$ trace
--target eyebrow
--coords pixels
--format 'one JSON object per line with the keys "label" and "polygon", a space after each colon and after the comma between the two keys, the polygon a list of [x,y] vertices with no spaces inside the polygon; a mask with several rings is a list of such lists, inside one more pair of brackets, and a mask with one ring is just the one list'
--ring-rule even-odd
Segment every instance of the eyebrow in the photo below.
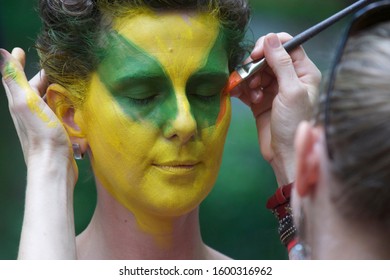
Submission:
{"label": "eyebrow", "polygon": [[192,74],[191,77],[197,77],[204,78],[211,77],[220,78],[224,78],[229,76],[227,72],[218,70],[218,71],[209,70],[205,70],[201,69],[201,70]]}
{"label": "eyebrow", "polygon": [[221,71],[219,68],[218,71],[208,70],[202,69],[199,71],[194,73],[189,77],[188,82],[196,80],[201,81],[221,81],[226,82],[229,76],[229,75],[227,72]]}
{"label": "eyebrow", "polygon": [[[166,73],[162,69],[157,66],[158,67],[153,67],[154,65],[146,67],[143,66],[135,67],[134,67],[130,69],[126,69],[127,67],[124,67],[126,70],[124,75],[118,75],[114,80],[113,78],[112,83],[118,84],[125,83],[129,80],[135,80],[139,82],[143,81],[154,80],[165,78],[167,78],[167,77]],[[147,67],[147,71],[145,70]]]}
{"label": "eyebrow", "polygon": [[143,75],[138,76],[136,75],[128,75],[116,80],[112,81],[109,86],[114,90],[119,90],[133,86],[141,84],[154,84],[168,81],[167,77],[164,75],[153,75],[151,76],[149,72],[147,76]]}

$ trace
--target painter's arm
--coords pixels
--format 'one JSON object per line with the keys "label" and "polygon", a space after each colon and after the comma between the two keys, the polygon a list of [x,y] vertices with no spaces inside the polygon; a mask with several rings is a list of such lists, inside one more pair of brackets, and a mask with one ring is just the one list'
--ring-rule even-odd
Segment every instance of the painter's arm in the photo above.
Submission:
{"label": "painter's arm", "polygon": [[25,210],[18,259],[74,259],[76,255],[73,207],[73,191],[78,174],[77,167],[72,156],[69,139],[63,126],[49,107],[41,97],[45,91],[47,85],[42,71],[29,82],[27,80],[23,70],[25,59],[24,51],[16,47],[11,54],[4,50],[0,50],[1,61],[0,70],[3,77],[3,83],[8,99],[10,112],[22,147],[25,161],[27,166],[27,178]]}
{"label": "painter's arm", "polygon": [[321,74],[319,70],[307,56],[302,48],[298,48],[289,54],[284,49],[281,44],[289,40],[291,36],[285,33],[272,34],[262,37],[258,40],[249,60],[255,60],[265,56],[269,66],[240,85],[232,92],[232,96],[237,96],[250,107],[256,120],[260,149],[263,156],[273,167],[279,187],[295,181],[294,151],[294,135],[300,121],[312,118],[313,104],[317,97]]}

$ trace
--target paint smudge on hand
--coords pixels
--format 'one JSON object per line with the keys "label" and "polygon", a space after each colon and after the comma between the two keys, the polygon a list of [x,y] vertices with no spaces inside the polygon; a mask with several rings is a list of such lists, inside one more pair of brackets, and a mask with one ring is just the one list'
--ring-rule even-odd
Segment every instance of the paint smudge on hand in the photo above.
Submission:
{"label": "paint smudge on hand", "polygon": [[[52,120],[48,114],[44,110],[45,105],[43,99],[36,93],[32,89],[25,78],[23,76],[19,68],[13,61],[6,63],[5,67],[3,72],[5,80],[12,80],[20,90],[24,92],[25,100],[26,105],[27,105],[31,112],[40,118],[49,128],[53,128],[58,126],[59,124],[57,120]],[[21,92],[13,94],[22,94]]]}

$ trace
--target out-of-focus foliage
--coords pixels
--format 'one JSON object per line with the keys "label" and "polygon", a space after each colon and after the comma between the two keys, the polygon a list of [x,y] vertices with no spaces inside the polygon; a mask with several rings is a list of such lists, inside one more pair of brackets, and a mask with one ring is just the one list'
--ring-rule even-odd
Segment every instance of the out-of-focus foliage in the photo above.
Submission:
{"label": "out-of-focus foliage", "polygon": [[303,0],[277,0],[273,1],[255,0],[250,0],[251,7],[255,13],[266,13],[274,15],[276,17],[287,17],[291,19],[295,19],[307,21],[315,20],[319,20],[330,15],[333,12],[346,6],[346,1],[325,1]]}

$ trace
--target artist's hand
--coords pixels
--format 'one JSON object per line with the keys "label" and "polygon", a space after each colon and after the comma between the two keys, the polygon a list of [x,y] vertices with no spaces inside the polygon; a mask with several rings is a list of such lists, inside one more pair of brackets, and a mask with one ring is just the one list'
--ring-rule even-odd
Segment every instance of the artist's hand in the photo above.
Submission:
{"label": "artist's hand", "polygon": [[294,172],[294,134],[300,121],[312,118],[313,104],[317,97],[321,78],[321,74],[319,70],[307,56],[301,46],[288,54],[281,44],[291,39],[291,36],[285,33],[269,34],[259,39],[247,62],[265,57],[268,63],[267,67],[239,85],[231,92],[232,96],[238,97],[251,108],[255,118],[258,131],[260,149],[263,156],[273,167],[279,186],[289,183],[295,179]]}
{"label": "artist's hand", "polygon": [[34,164],[43,159],[44,155],[48,156],[51,155],[53,160],[57,159],[63,163],[67,162],[70,167],[74,182],[77,177],[77,167],[72,156],[72,152],[69,138],[62,124],[54,113],[46,103],[42,97],[45,93],[47,86],[46,78],[43,70],[28,82],[23,69],[25,62],[25,54],[23,50],[19,48],[15,48],[11,54],[0,48],[1,61],[0,66],[0,70],[3,77],[3,85],[5,89],[9,104],[9,108],[23,151],[24,158],[27,165],[29,165],[29,161],[34,160]]}

